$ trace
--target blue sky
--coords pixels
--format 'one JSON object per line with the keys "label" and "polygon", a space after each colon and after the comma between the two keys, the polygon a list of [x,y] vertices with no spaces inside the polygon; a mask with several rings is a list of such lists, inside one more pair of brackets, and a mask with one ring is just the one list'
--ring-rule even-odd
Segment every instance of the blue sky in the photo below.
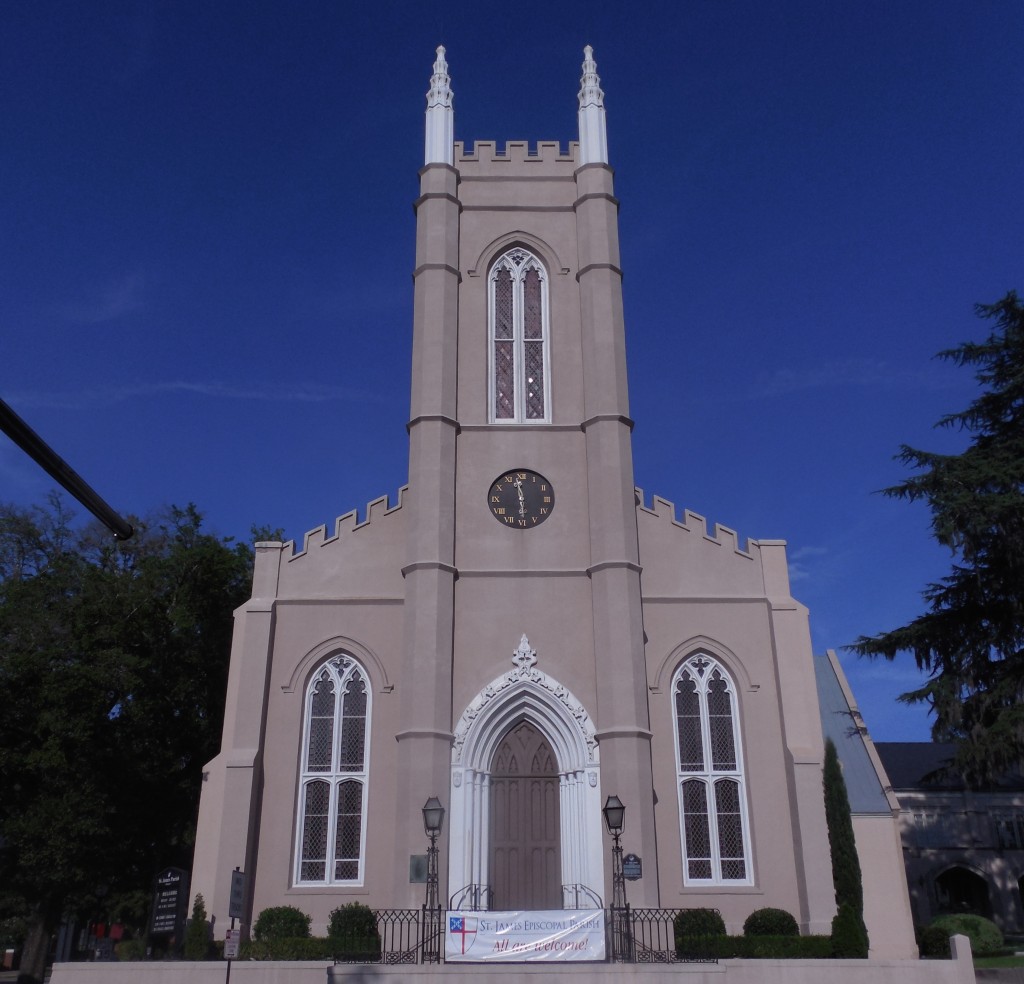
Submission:
{"label": "blue sky", "polygon": [[[456,139],[574,139],[582,45],[593,44],[605,94],[620,216],[637,485],[752,538],[788,540],[794,594],[809,607],[816,652],[904,622],[921,610],[920,589],[948,570],[949,557],[929,540],[927,511],[873,494],[906,474],[892,458],[900,444],[955,451],[963,436],[933,430],[934,420],[967,404],[976,390],[969,374],[933,359],[934,352],[985,332],[972,307],[1021,288],[1024,5],[1015,0],[843,2],[715,0],[636,4],[431,4],[190,0],[87,3],[14,0],[0,6],[0,394],[121,513],[146,513],[163,504],[196,502],[215,531],[244,538],[253,524],[281,527],[293,538],[405,482],[414,224],[425,102],[435,45],[446,44],[455,98]],[[842,658],[876,740],[920,740],[928,735],[927,715],[893,700],[920,680],[910,660],[878,664]],[[39,502],[53,484],[5,438],[0,438],[0,500]]]}

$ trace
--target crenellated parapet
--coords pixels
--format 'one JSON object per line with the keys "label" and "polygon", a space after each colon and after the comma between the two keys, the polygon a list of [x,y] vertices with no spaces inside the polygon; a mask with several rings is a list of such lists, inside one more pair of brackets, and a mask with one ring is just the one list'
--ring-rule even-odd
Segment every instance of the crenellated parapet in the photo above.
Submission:
{"label": "crenellated parapet", "polygon": [[708,541],[726,548],[744,557],[753,558],[758,542],[748,538],[745,547],[740,547],[738,534],[733,530],[716,523],[713,533],[709,533],[707,519],[703,516],[684,508],[682,520],[677,519],[675,505],[670,501],[659,496],[653,496],[650,507],[645,506],[643,490],[636,487],[637,506],[640,512],[663,519],[681,530],[695,534]]}
{"label": "crenellated parapet", "polygon": [[644,598],[703,597],[765,599],[776,605],[792,606],[797,604],[791,597],[785,540],[747,539],[742,546],[736,531],[716,523],[711,531],[705,517],[685,508],[679,517],[673,502],[654,495],[649,505],[645,504],[643,490],[636,488],[635,492],[638,536]]}
{"label": "crenellated parapet", "polygon": [[401,509],[408,486],[403,486],[398,491],[396,502],[392,505],[388,495],[382,496],[367,503],[361,521],[358,510],[353,510],[338,517],[335,521],[333,533],[328,537],[326,524],[309,531],[305,534],[301,551],[295,548],[295,541],[291,541],[284,546],[293,548],[287,558],[289,563],[304,557],[312,551],[335,543],[344,538],[368,527],[376,521]]}
{"label": "crenellated parapet", "polygon": [[503,143],[492,141],[475,141],[468,150],[462,141],[454,141],[454,160],[456,168],[475,165],[490,172],[499,173],[520,172],[514,165],[526,165],[525,174],[541,175],[570,172],[579,164],[579,142],[570,141],[566,150],[560,141],[524,141],[510,140]]}

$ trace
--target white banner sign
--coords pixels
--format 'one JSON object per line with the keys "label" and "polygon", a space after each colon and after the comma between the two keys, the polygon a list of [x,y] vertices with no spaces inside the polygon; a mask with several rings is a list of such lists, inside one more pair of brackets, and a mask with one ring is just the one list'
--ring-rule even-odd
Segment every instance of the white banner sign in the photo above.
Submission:
{"label": "white banner sign", "polygon": [[445,940],[445,958],[447,962],[603,961],[605,957],[605,910],[494,911],[448,911]]}

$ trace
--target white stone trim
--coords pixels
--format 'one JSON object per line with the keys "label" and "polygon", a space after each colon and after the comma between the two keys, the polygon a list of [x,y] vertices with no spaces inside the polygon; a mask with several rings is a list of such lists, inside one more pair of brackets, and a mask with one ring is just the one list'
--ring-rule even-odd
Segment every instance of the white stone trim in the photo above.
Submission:
{"label": "white stone trim", "polygon": [[438,45],[431,81],[431,87],[427,94],[427,102],[425,132],[425,164],[440,163],[452,166],[454,161],[453,93],[450,86],[444,47]]}
{"label": "white stone trim", "polygon": [[578,117],[580,156],[580,165],[599,163],[608,164],[606,118],[600,81],[593,56],[593,48],[588,45],[584,50],[585,57],[582,68],[581,87],[578,97],[579,103]]}
{"label": "white stone trim", "polygon": [[512,726],[526,719],[549,741],[558,763],[560,796],[561,878],[562,885],[583,885],[598,894],[604,883],[602,847],[599,753],[593,724],[584,707],[568,689],[536,667],[537,658],[524,634],[512,657],[516,667],[488,684],[470,703],[461,716],[454,733],[450,795],[451,815],[448,889],[455,894],[467,885],[489,885],[490,766],[496,747]]}

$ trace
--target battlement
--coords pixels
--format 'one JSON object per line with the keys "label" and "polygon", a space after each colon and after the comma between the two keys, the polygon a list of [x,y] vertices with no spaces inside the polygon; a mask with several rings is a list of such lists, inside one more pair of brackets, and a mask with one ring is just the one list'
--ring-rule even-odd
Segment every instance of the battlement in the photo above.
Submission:
{"label": "battlement", "polygon": [[456,168],[462,163],[500,163],[509,164],[524,163],[533,164],[556,163],[576,165],[579,158],[579,141],[570,141],[567,150],[563,151],[561,141],[510,141],[505,142],[501,151],[497,141],[475,141],[468,151],[462,141],[454,141],[454,157]]}
{"label": "battlement", "polygon": [[668,520],[672,525],[686,532],[696,533],[706,540],[731,550],[741,556],[753,559],[755,547],[759,545],[757,540],[747,539],[745,548],[741,547],[736,531],[716,523],[713,534],[708,532],[708,524],[706,518],[688,509],[683,510],[683,517],[681,521],[676,518],[676,512],[674,503],[658,496],[652,496],[650,508],[644,504],[644,494],[642,489],[636,487],[635,491],[638,510],[652,516]]}
{"label": "battlement", "polygon": [[285,545],[292,547],[291,555],[287,558],[289,563],[306,555],[313,549],[325,546],[336,542],[342,537],[353,533],[370,525],[376,518],[386,516],[401,509],[408,486],[403,486],[398,490],[397,501],[393,506],[389,502],[389,497],[385,495],[369,502],[366,507],[362,521],[359,520],[358,510],[353,510],[338,517],[335,522],[333,535],[327,537],[327,525],[322,525],[306,533],[303,540],[302,550],[295,550],[295,540]]}

